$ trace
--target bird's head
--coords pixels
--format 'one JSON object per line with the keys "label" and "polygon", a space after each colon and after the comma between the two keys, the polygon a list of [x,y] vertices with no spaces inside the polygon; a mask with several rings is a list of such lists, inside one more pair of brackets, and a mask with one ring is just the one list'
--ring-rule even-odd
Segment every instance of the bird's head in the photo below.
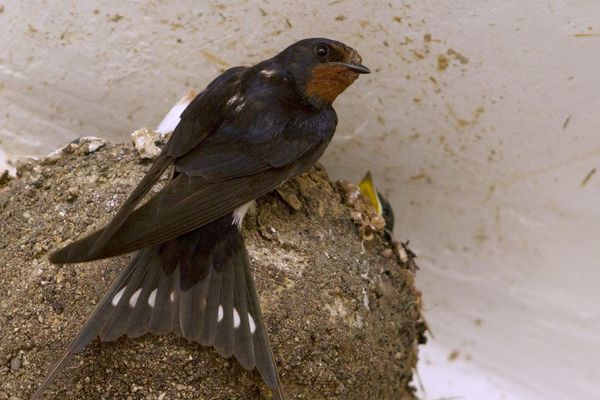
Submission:
{"label": "bird's head", "polygon": [[358,78],[359,74],[367,74],[371,71],[362,64],[362,59],[356,51],[343,43],[334,40],[323,38],[311,38],[297,42],[285,49],[279,56],[293,81],[304,98],[314,106],[319,108],[330,106],[337,97],[341,93]]}

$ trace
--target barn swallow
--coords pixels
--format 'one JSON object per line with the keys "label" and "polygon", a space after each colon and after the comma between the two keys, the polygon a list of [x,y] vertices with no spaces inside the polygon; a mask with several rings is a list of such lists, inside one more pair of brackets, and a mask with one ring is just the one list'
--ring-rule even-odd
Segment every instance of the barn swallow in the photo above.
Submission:
{"label": "barn swallow", "polygon": [[[341,42],[322,38],[300,40],[273,57],[250,67],[239,66],[229,69],[209,84],[184,110],[172,135],[155,162],[112,219],[105,227],[51,254],[49,260],[57,264],[86,262],[137,251],[128,265],[108,290],[71,344],[52,368],[32,398],[37,400],[76,353],[82,350],[97,336],[103,341],[112,341],[124,335],[135,338],[148,333],[160,335],[176,332],[191,341],[214,347],[224,358],[234,356],[245,370],[256,368],[277,399],[284,396],[273,354],[267,335],[241,231],[244,215],[254,200],[310,168],[320,158],[333,136],[338,120],[331,103],[362,74],[370,73],[357,52]],[[172,178],[156,195],[140,206],[141,201],[167,169],[172,167]]]}
{"label": "barn swallow", "polygon": [[385,222],[385,234],[392,244],[393,251],[397,256],[402,265],[406,265],[406,267],[414,273],[419,269],[415,260],[417,256],[409,247],[409,241],[402,242],[398,241],[394,238],[394,226],[395,217],[393,209],[389,201],[377,189],[372,178],[370,171],[368,171],[359,183],[358,186],[361,193],[371,204],[379,215],[382,216]]}
{"label": "barn swallow", "polygon": [[394,213],[390,203],[387,200],[376,188],[370,172],[369,170],[359,183],[358,186],[361,193],[367,198],[378,214],[384,218],[385,224],[385,229],[391,233],[394,229]]}

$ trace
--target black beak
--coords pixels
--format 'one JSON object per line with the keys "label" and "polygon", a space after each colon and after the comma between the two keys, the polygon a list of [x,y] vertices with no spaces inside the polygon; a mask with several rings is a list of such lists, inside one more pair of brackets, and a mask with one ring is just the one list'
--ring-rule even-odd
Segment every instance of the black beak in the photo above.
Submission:
{"label": "black beak", "polygon": [[371,73],[370,69],[363,65],[359,63],[355,63],[353,62],[351,63],[342,63],[345,67],[354,72],[361,74],[369,74]]}

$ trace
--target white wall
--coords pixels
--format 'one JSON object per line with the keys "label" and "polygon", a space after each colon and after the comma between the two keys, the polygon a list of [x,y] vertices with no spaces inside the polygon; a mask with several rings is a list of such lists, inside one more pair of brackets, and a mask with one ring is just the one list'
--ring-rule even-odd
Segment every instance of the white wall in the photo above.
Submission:
{"label": "white wall", "polygon": [[[99,135],[123,142],[137,126],[155,126],[171,105],[191,87],[200,89],[226,67],[257,62],[302,37],[324,35],[344,41],[357,49],[374,74],[360,79],[336,104],[341,121],[336,139],[324,159],[333,176],[356,180],[369,168],[395,207],[400,239],[408,239],[420,255],[418,282],[424,293],[427,317],[436,338],[424,349],[419,370],[429,399],[456,396],[466,399],[595,399],[600,386],[597,364],[600,359],[600,171],[585,180],[591,170],[600,168],[600,2],[593,0],[374,1],[306,2],[178,2],[176,6],[158,1],[98,2],[22,1],[4,1],[0,18],[0,147],[11,154],[45,153],[79,135]],[[441,54],[450,60],[446,70],[438,60]],[[449,54],[450,49],[467,58]]]}

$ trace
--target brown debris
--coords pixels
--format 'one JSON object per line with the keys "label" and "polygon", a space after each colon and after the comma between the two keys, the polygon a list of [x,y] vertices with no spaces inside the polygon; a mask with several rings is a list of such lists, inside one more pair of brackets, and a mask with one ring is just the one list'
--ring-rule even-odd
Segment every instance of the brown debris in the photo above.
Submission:
{"label": "brown debris", "polygon": [[457,51],[451,48],[447,50],[446,54],[451,57],[453,57],[457,60],[462,64],[467,64],[469,63],[469,59],[465,56]]}
{"label": "brown debris", "polygon": [[437,58],[437,68],[439,71],[443,71],[447,69],[449,65],[449,61],[447,57],[443,54],[439,54]]}

